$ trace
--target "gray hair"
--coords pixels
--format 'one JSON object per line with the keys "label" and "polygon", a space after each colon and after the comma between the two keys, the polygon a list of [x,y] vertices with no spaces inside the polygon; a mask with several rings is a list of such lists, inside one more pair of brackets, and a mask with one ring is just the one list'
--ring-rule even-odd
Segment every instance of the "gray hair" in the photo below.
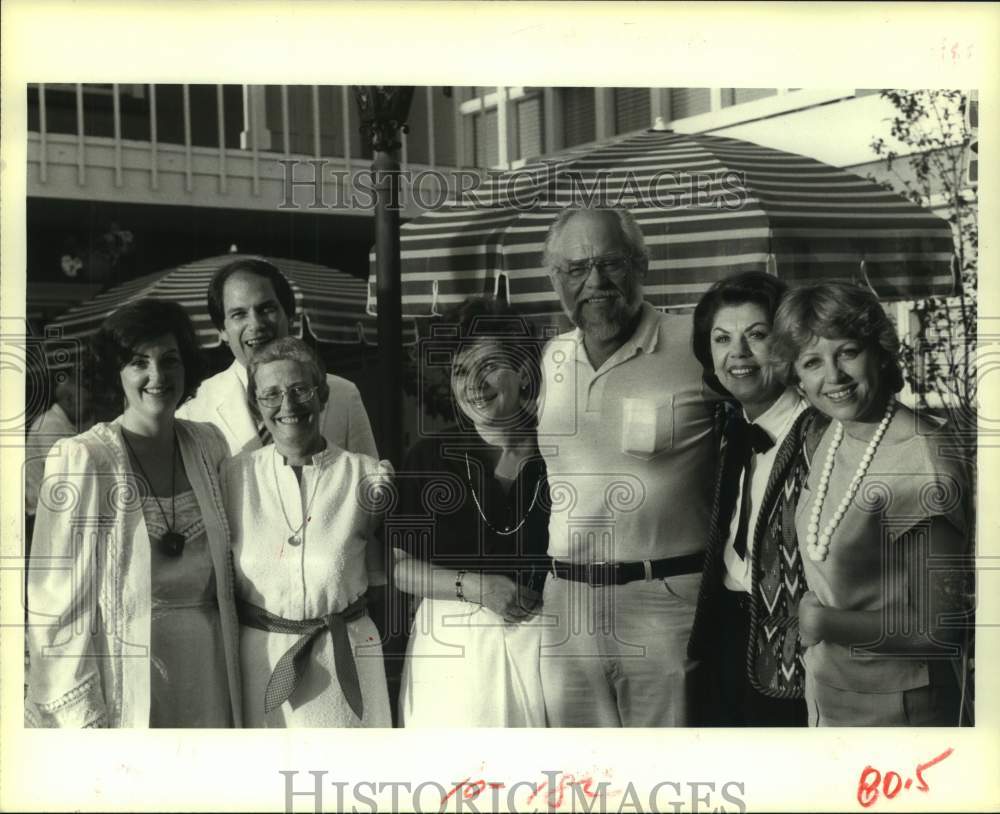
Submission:
{"label": "gray hair", "polygon": [[252,416],[259,421],[261,417],[256,401],[256,375],[260,367],[271,362],[289,360],[299,362],[308,368],[314,384],[320,389],[318,393],[321,404],[325,405],[329,397],[329,390],[326,380],[325,366],[322,361],[304,341],[296,337],[288,336],[271,342],[254,354],[247,364],[247,404]]}
{"label": "gray hair", "polygon": [[605,208],[570,205],[559,212],[557,218],[550,226],[545,240],[543,254],[543,264],[550,270],[561,266],[563,259],[561,252],[557,249],[564,227],[573,216],[586,211],[613,214],[617,220],[620,232],[625,244],[626,251],[630,258],[637,262],[643,272],[648,268],[649,254],[645,242],[643,233],[633,214],[625,208]]}

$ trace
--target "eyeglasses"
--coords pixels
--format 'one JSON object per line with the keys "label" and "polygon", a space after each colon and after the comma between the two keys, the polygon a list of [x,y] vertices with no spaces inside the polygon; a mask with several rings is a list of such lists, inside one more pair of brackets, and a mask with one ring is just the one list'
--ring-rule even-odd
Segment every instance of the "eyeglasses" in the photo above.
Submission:
{"label": "eyeglasses", "polygon": [[579,282],[585,279],[592,269],[596,269],[599,274],[611,278],[618,278],[623,276],[631,269],[631,257],[621,253],[614,253],[606,255],[573,262],[568,264],[565,268],[558,269],[558,274],[564,278],[574,282]]}
{"label": "eyeglasses", "polygon": [[295,385],[285,390],[275,389],[257,393],[256,398],[257,403],[268,408],[279,407],[286,396],[292,405],[300,405],[311,401],[317,393],[318,386]]}

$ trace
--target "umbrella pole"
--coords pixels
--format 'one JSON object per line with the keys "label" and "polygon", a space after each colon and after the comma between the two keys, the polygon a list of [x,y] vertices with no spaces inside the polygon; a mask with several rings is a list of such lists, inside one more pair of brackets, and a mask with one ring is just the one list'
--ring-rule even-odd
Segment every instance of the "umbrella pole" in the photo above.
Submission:
{"label": "umbrella pole", "polygon": [[400,466],[402,454],[402,340],[399,192],[400,166],[396,156],[402,145],[398,138],[400,131],[407,132],[406,120],[415,90],[414,86],[353,86],[361,120],[361,132],[372,144],[374,159],[372,166],[374,193],[377,301],[377,318],[380,370],[378,436],[380,454],[396,467]]}
{"label": "umbrella pole", "polygon": [[381,457],[386,458],[396,467],[400,466],[402,455],[402,333],[400,247],[400,221],[398,203],[398,182],[400,166],[391,152],[376,152],[372,166],[375,182],[375,234],[377,297],[378,309],[377,318],[380,377],[379,396],[379,448]]}

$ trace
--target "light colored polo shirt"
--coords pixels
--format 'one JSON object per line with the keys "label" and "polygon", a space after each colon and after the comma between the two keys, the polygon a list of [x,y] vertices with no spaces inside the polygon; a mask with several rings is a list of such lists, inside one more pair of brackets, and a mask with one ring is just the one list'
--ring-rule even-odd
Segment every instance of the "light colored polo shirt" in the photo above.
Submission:
{"label": "light colored polo shirt", "polygon": [[672,557],[703,550],[707,539],[716,455],[713,436],[712,401],[718,399],[703,385],[702,370],[691,350],[692,317],[660,314],[646,302],[635,334],[597,370],[593,370],[585,349],[579,328],[551,340],[542,356],[543,388],[539,416],[539,444],[547,464],[552,504],[549,532],[549,556],[566,561],[634,561]]}
{"label": "light colored polo shirt", "polygon": [[765,452],[756,454],[751,457],[749,476],[750,492],[746,554],[743,559],[736,553],[734,544],[739,522],[739,508],[746,479],[742,477],[724,552],[724,564],[723,583],[728,590],[750,592],[751,584],[750,570],[754,542],[753,538],[764,494],[779,450],[797,418],[808,404],[792,389],[786,389],[773,405],[754,422],[774,440],[774,445]]}

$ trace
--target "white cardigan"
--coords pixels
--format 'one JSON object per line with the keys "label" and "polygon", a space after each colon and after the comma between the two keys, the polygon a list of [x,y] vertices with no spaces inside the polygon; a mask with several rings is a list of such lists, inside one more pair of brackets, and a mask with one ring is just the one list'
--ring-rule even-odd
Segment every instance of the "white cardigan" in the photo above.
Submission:
{"label": "white cardigan", "polygon": [[[48,456],[34,531],[28,577],[30,666],[24,718],[27,726],[144,728],[149,726],[150,700],[151,582],[150,543],[142,511],[142,501],[131,480],[119,419],[57,443]],[[223,643],[234,725],[240,726],[242,709],[238,653],[239,629],[233,596],[232,558],[227,522],[218,479],[218,467],[228,456],[228,444],[214,426],[177,420],[177,437],[185,470],[201,509],[215,573]]]}

